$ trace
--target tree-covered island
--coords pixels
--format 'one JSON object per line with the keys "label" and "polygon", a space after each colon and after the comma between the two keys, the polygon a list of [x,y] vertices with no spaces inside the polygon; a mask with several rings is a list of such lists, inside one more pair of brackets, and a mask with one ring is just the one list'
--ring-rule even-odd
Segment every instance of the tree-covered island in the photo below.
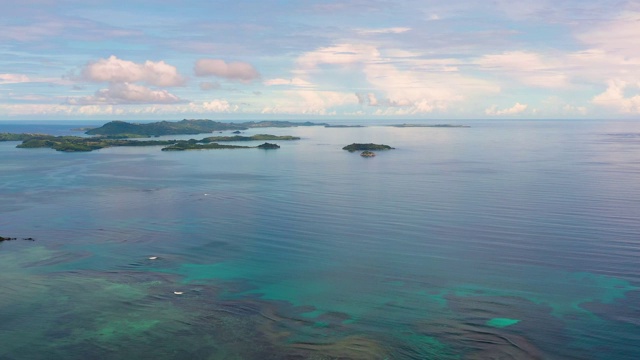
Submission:
{"label": "tree-covered island", "polygon": [[285,136],[281,136],[265,134],[256,134],[258,135],[246,136],[242,136],[238,135],[234,136],[220,136],[208,137],[201,140],[202,143],[215,142],[240,141],[263,141],[272,140],[270,141],[279,140],[285,141],[296,140],[300,140],[300,137],[291,136],[287,135]]}
{"label": "tree-covered island", "polygon": [[280,147],[278,145],[266,143],[258,146],[222,145],[213,141],[250,141],[273,140],[296,140],[300,138],[292,136],[280,136],[264,134],[256,135],[248,137],[239,136],[225,137],[214,137],[198,140],[194,139],[186,140],[130,140],[112,136],[98,137],[60,136],[37,134],[20,134],[0,133],[0,141],[23,141],[16,147],[21,148],[50,148],[58,151],[69,152],[87,152],[109,147],[132,146],[166,146],[162,150],[168,151],[175,150],[208,149],[264,148],[272,149]]}
{"label": "tree-covered island", "polygon": [[390,150],[395,148],[382,144],[377,144],[369,143],[365,144],[361,143],[354,143],[349,145],[342,148],[344,150],[346,150],[350,152],[361,151],[369,151],[386,150]]}
{"label": "tree-covered island", "polygon": [[185,119],[177,122],[164,121],[151,123],[132,123],[121,121],[112,121],[107,123],[100,127],[91,129],[84,133],[88,135],[116,135],[121,136],[125,135],[130,137],[134,135],[141,137],[172,135],[187,135],[205,133],[210,133],[216,131],[237,130],[246,130],[251,128],[284,127],[313,126],[323,126],[328,124],[322,123],[279,121],[269,121],[233,123],[220,122],[204,119]]}
{"label": "tree-covered island", "polygon": [[246,149],[250,148],[271,149],[277,149],[281,147],[276,144],[266,143],[256,146],[244,146],[223,144],[213,143],[199,143],[191,140],[189,141],[181,141],[177,143],[167,147],[160,149],[163,151],[173,151],[196,150],[219,149]]}

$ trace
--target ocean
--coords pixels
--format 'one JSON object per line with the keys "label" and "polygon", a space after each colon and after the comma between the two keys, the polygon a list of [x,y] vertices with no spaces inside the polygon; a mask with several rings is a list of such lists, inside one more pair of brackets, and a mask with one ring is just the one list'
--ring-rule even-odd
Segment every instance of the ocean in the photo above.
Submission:
{"label": "ocean", "polygon": [[[278,141],[278,150],[247,149],[162,152],[160,147],[109,148],[87,153],[63,153],[48,149],[17,149],[17,142],[0,142],[0,236],[19,238],[0,243],[0,359],[556,359],[640,359],[640,122],[617,120],[468,120],[451,122],[470,128],[390,127],[372,122],[361,128],[294,127],[246,130],[243,135],[263,133],[300,136],[300,141]],[[71,129],[86,123],[0,122],[0,132],[43,132],[58,135],[82,134]],[[355,142],[386,144],[395,148],[368,159],[340,148]]]}

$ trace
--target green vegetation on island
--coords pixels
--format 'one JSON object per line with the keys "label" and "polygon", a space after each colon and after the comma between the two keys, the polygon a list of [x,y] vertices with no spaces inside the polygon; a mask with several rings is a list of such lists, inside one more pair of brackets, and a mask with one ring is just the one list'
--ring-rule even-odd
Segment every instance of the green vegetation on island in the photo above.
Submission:
{"label": "green vegetation on island", "polygon": [[182,141],[167,147],[160,149],[163,151],[172,151],[195,150],[220,149],[231,149],[252,148],[248,146],[228,145],[223,145],[216,143],[211,143],[203,144],[195,142],[187,141]]}
{"label": "green vegetation on island", "polygon": [[368,144],[358,143],[354,143],[349,145],[342,148],[344,150],[346,150],[350,152],[361,151],[366,151],[387,150],[394,149],[394,148],[387,145],[380,144],[366,143]]}
{"label": "green vegetation on island", "polygon": [[85,132],[89,135],[123,135],[154,136],[171,135],[208,133],[216,131],[235,130],[245,130],[251,128],[282,127],[313,126],[324,126],[324,123],[301,122],[277,121],[269,121],[233,123],[218,122],[205,119],[186,119],[176,122],[165,121],[150,123],[130,123],[122,121],[111,121],[98,128],[91,129]]}
{"label": "green vegetation on island", "polygon": [[270,143],[264,142],[266,143],[260,144],[262,145],[257,146],[257,148],[269,150],[267,149],[279,149],[280,147],[280,146],[276,144]]}
{"label": "green vegetation on island", "polygon": [[194,139],[186,140],[130,140],[116,136],[85,137],[73,136],[58,136],[38,134],[22,134],[0,133],[0,141],[21,141],[23,142],[15,147],[21,148],[50,148],[58,151],[69,152],[87,152],[109,147],[136,146],[166,146],[163,151],[202,149],[225,149],[248,148],[277,149],[279,145],[267,143],[257,146],[221,145],[211,140],[224,141],[277,140],[296,140],[300,138],[292,136],[280,136],[264,134],[256,135],[249,137],[240,136],[226,137],[214,137],[198,140]]}
{"label": "green vegetation on island", "polygon": [[278,140],[286,141],[293,140],[300,140],[300,137],[290,136],[281,136],[265,134],[259,134],[251,136],[242,136],[238,135],[234,136],[217,136],[204,138],[201,142],[205,143],[210,142],[216,142],[239,141],[255,141]]}
{"label": "green vegetation on island", "polygon": [[71,152],[86,152],[101,149],[106,147],[125,146],[148,146],[169,145],[174,144],[177,140],[153,141],[139,141],[119,139],[112,139],[97,137],[60,136],[47,135],[31,135],[24,138],[23,142],[16,147],[21,148],[51,148],[58,151]]}
{"label": "green vegetation on island", "polygon": [[9,141],[23,141],[30,138],[38,136],[48,136],[44,134],[40,134],[20,133],[18,134],[14,133],[0,133],[0,142]]}
{"label": "green vegetation on island", "polygon": [[250,148],[273,149],[277,149],[281,147],[276,144],[267,143],[257,146],[246,146],[232,145],[213,143],[201,143],[197,142],[192,139],[188,141],[181,141],[168,147],[162,148],[162,151],[173,151],[196,150],[219,149],[246,149]]}

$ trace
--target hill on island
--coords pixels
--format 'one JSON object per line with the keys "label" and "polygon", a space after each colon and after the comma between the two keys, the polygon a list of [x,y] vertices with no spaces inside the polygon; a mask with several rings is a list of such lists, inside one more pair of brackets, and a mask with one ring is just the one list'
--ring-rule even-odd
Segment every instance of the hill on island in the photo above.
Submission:
{"label": "hill on island", "polygon": [[191,120],[184,119],[184,120],[175,122],[165,121],[150,123],[131,123],[123,121],[111,121],[98,128],[91,129],[85,132],[85,134],[92,135],[115,136],[129,136],[133,135],[146,136],[153,136],[209,133],[214,131],[237,130],[246,130],[250,128],[281,127],[314,126],[324,126],[324,123],[277,121],[269,121],[233,123],[212,121],[204,119]]}

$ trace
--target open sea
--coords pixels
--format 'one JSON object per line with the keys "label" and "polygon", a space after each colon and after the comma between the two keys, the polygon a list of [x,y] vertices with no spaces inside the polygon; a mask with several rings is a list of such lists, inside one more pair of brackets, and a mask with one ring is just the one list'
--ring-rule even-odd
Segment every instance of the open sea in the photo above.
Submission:
{"label": "open sea", "polygon": [[[162,152],[159,147],[108,148],[88,153],[63,153],[48,149],[16,149],[17,142],[0,142],[0,236],[20,238],[0,243],[0,359],[604,359],[640,359],[640,121],[599,120],[525,121],[470,120],[446,122],[471,126],[467,128],[399,128],[380,126],[357,128],[300,127],[246,130],[243,135],[263,133],[300,136],[298,141],[278,141],[278,150],[245,149]],[[81,135],[69,129],[90,123],[0,122],[0,131]],[[354,142],[387,144],[396,148],[369,159],[340,149]],[[203,138],[199,135],[162,138]]]}

